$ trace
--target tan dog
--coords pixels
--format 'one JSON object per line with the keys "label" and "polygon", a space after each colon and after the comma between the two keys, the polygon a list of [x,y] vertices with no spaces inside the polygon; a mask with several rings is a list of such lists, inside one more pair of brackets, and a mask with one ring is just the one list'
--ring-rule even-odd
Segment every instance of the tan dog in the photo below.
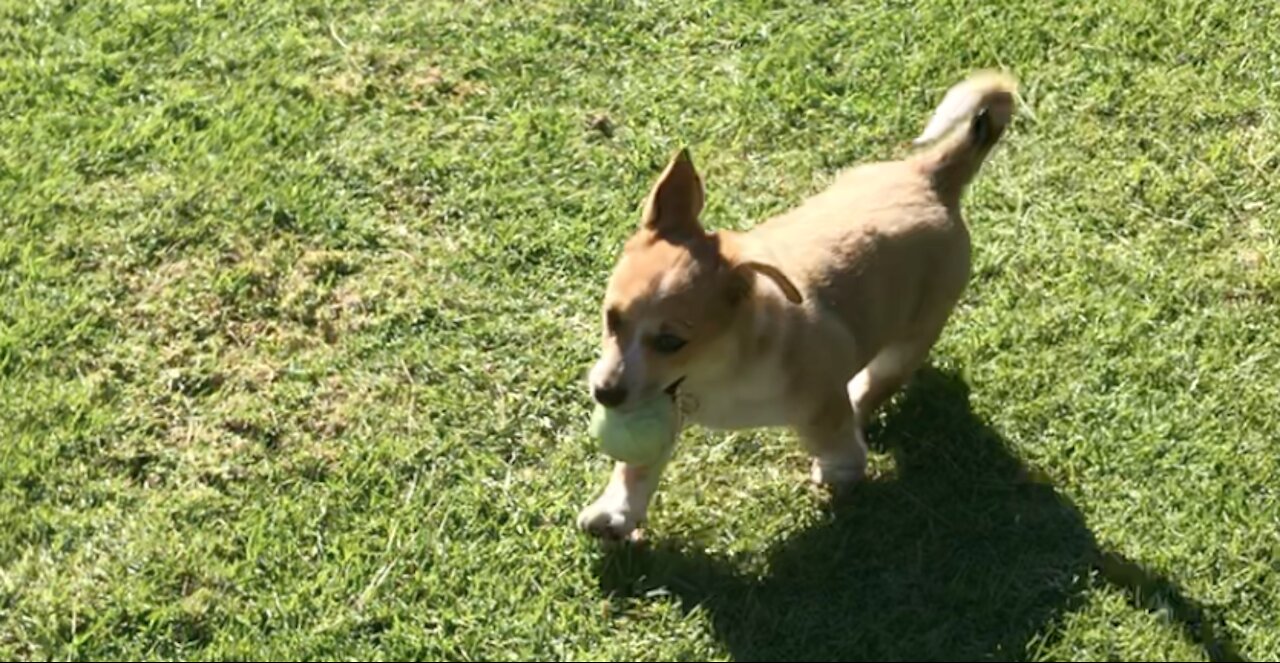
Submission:
{"label": "tan dog", "polygon": [[[872,413],[906,381],[934,345],[970,277],[970,235],[960,213],[961,195],[1013,117],[1015,83],[1006,75],[983,72],[951,88],[916,144],[936,145],[904,160],[860,165],[841,174],[831,186],[794,209],[743,233],[706,231],[698,220],[705,199],[702,184],[686,150],[676,154],[647,198],[640,227],[627,243],[609,281],[604,302],[603,353],[588,377],[593,396],[606,407],[629,408],[652,398],[677,397],[686,420],[714,429],[790,426],[814,457],[812,479],[823,484],[851,483],[864,476],[867,450],[862,431]],[[579,515],[579,527],[599,537],[628,537],[643,520],[668,457],[648,467],[618,463],[602,496]]]}

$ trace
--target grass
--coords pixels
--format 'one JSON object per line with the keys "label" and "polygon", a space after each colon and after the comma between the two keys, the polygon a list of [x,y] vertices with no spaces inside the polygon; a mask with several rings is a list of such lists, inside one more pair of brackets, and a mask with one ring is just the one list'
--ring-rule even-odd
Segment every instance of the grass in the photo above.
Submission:
{"label": "grass", "polygon": [[[1023,2],[424,2],[30,1],[0,1],[0,598],[0,656],[22,659],[941,659],[1197,660],[1280,657],[1280,120],[1280,10],[1266,0]],[[572,530],[574,514],[599,490],[607,466],[586,437],[585,369],[592,360],[601,285],[649,182],[674,147],[688,142],[708,184],[707,223],[740,229],[800,199],[848,163],[900,155],[946,87],[974,68],[1001,65],[1021,75],[1028,107],[967,197],[976,243],[976,279],[926,371],[872,430],[874,479],[835,504],[805,484],[806,463],[789,433],[690,434],[654,509],[649,548],[602,550]]]}

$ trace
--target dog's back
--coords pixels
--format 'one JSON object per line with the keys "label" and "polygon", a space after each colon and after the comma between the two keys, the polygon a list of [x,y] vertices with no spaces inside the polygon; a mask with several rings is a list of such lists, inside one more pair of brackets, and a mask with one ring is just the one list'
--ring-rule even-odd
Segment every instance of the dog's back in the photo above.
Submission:
{"label": "dog's back", "polygon": [[970,236],[960,211],[962,193],[1002,134],[1012,117],[1014,81],[1001,74],[980,73],[951,89],[917,143],[935,143],[931,148],[902,160],[859,165],[840,174],[828,188],[793,209],[758,226],[749,233],[753,244],[787,267],[787,274],[806,295],[815,314],[836,315],[857,341],[857,365],[867,361],[891,340],[914,336],[936,336],[967,284],[970,267]]}

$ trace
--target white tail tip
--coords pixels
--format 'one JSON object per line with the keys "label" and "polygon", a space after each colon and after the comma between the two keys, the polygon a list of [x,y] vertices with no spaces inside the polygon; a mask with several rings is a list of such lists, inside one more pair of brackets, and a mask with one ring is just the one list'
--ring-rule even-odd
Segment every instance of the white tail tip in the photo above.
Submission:
{"label": "white tail tip", "polygon": [[984,72],[975,75],[955,85],[949,90],[920,135],[912,143],[918,146],[933,142],[943,137],[959,124],[967,120],[979,111],[988,94],[995,91],[1012,92],[1016,87],[1016,82],[1009,76],[995,72]]}

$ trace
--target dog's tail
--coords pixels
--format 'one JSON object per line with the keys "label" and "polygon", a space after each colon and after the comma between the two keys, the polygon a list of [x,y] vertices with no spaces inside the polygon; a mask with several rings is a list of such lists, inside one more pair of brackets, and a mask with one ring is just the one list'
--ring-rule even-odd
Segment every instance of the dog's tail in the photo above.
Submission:
{"label": "dog's tail", "polygon": [[[920,136],[914,141],[914,145],[936,144],[917,157],[924,168],[929,171],[938,188],[957,194],[971,181],[1012,120],[1017,83],[1011,75],[992,71],[984,71],[975,74],[950,89]],[[963,123],[963,130],[958,129]]]}

